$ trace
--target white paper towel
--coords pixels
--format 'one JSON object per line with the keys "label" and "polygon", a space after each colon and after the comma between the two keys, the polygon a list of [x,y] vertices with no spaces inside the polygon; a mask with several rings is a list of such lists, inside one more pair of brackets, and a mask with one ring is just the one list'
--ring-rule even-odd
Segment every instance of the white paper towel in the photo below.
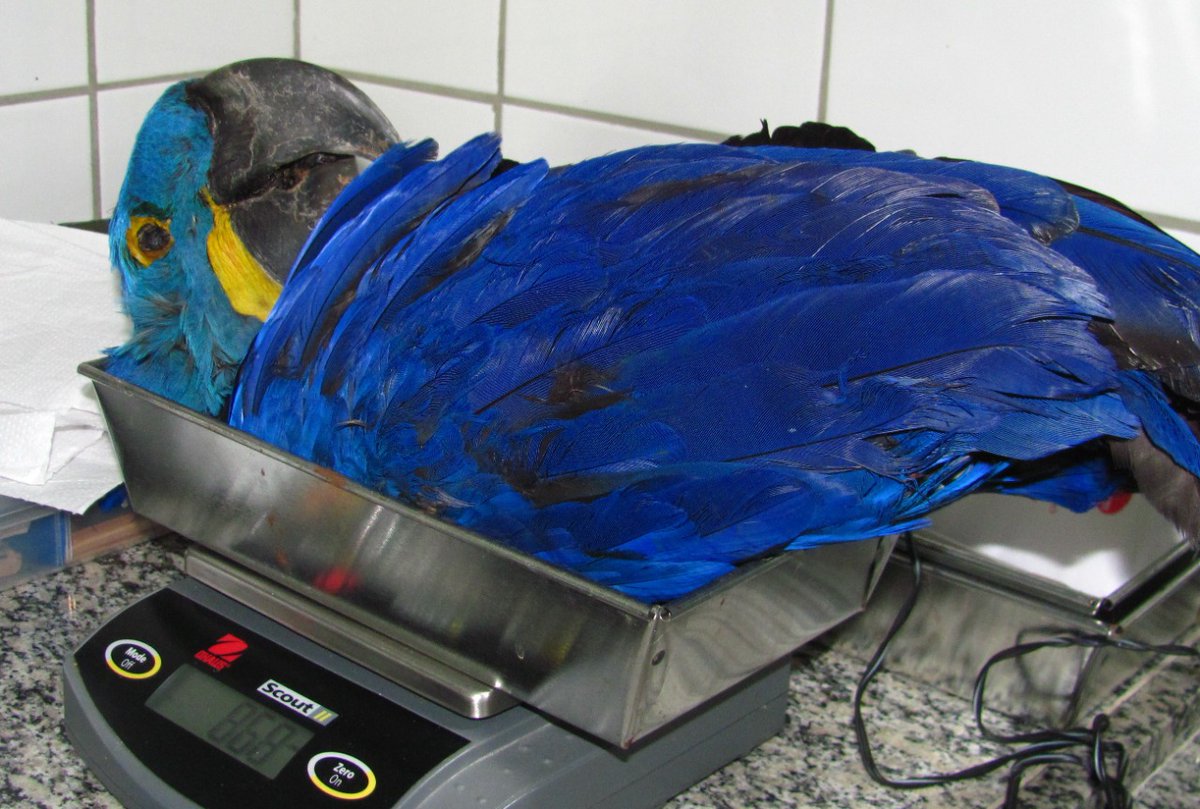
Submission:
{"label": "white paper towel", "polygon": [[118,282],[109,262],[106,236],[49,225],[0,220],[0,493],[79,514],[121,481],[118,464],[105,430],[91,383],[76,372],[78,363],[101,356],[103,350],[126,341],[131,330],[128,320],[121,311]]}

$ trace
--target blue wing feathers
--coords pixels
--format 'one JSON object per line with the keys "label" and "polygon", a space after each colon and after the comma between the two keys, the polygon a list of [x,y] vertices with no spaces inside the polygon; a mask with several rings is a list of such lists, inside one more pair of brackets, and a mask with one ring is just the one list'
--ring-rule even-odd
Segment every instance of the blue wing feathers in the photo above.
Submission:
{"label": "blue wing feathers", "polygon": [[[1111,350],[1103,335],[1124,309],[1148,325],[1167,306],[1180,332],[1194,325],[1182,298],[1197,282],[1195,256],[1081,200],[1048,178],[998,167],[858,152],[693,145],[637,149],[552,170],[537,162],[493,176],[499,141],[485,136],[433,163],[430,144],[399,148],[353,185],[314,233],[244,366],[230,422],[424,509],[646,600],[675,598],[753,558],[787,548],[876,536],[920,525],[928,511],[982,486],[1040,493],[1077,503],[1107,490],[1119,474],[1087,461],[1060,491],[1027,469],[1042,459],[1144,431],[1194,473],[1200,452],[1154,376],[1130,376],[1129,358]],[[1160,302],[1121,304],[1113,292],[1146,283],[1126,268],[1150,261]]]}
{"label": "blue wing feathers", "polygon": [[422,165],[437,159],[437,144],[431,140],[425,140],[411,147],[404,146],[390,150],[368,166],[346,192],[338,195],[322,217],[322,227],[314,229],[298,256],[294,267],[308,267],[333,236],[344,233],[343,227],[369,207],[374,207],[375,200],[395,187],[407,176]]}

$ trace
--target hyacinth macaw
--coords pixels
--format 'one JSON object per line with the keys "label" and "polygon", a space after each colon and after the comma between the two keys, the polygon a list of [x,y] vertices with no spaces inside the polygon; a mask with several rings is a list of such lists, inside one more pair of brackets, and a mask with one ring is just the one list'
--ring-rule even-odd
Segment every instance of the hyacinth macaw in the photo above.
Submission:
{"label": "hyacinth macaw", "polygon": [[[980,488],[1018,492],[1082,508],[1136,482],[1189,536],[1197,536],[1200,453],[1190,419],[1199,394],[1197,330],[1200,257],[1115,202],[1035,174],[981,163],[926,160],[907,154],[781,146],[768,134],[740,145],[686,144],[635,149],[562,167],[503,162],[498,137],[484,134],[439,160],[432,140],[395,145],[338,195],[301,250],[272,310],[246,351],[238,376],[214,374],[212,361],[194,359],[167,394],[198,410],[226,400],[228,423],[414,506],[649,602],[677,598],[749,560],[790,549],[883,535],[918,526],[933,509]],[[177,297],[205,311],[229,307],[198,256],[179,256],[161,271]],[[153,203],[167,208],[203,198],[203,173]],[[182,157],[160,151],[155,167],[135,159],[127,187],[145,184],[134,172],[175,173]],[[148,353],[113,369],[131,378],[183,373],[184,363],[145,373],[135,365],[164,362]],[[175,242],[141,271],[199,245],[172,230]],[[169,107],[152,112],[141,138],[173,123]],[[145,327],[179,334],[174,308]],[[131,309],[152,305],[126,274]],[[113,245],[119,264],[128,240]]]}
{"label": "hyacinth macaw", "polygon": [[325,208],[357,172],[355,157],[374,159],[398,139],[389,121],[361,91],[335,73],[302,63],[267,58],[228,66],[197,80],[177,83],[168,89],[149,112],[138,135],[110,226],[111,257],[122,278],[124,305],[134,324],[133,339],[110,353],[109,370],[148,389],[208,413],[218,413],[249,344],[273,304],[297,250]]}

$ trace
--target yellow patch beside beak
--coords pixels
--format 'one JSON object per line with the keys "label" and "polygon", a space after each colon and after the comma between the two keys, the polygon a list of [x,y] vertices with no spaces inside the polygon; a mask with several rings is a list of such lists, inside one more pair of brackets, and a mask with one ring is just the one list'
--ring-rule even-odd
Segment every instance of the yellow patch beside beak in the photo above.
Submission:
{"label": "yellow patch beside beak", "polygon": [[202,196],[213,214],[213,227],[207,239],[207,250],[209,261],[233,309],[243,315],[254,317],[261,321],[265,320],[281,291],[281,284],[269,275],[249,252],[233,229],[229,213],[214,201],[206,190]]}

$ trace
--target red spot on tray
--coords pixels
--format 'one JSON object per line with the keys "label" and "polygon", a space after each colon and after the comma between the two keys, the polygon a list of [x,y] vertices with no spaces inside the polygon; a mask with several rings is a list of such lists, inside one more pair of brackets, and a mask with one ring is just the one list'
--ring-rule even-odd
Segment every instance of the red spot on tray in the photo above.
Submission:
{"label": "red spot on tray", "polygon": [[313,582],[314,586],[323,591],[332,594],[339,594],[355,589],[358,584],[358,577],[350,570],[340,567],[333,567],[315,576]]}
{"label": "red spot on tray", "polygon": [[1104,514],[1110,515],[1118,513],[1128,505],[1132,497],[1131,492],[1119,491],[1095,505],[1096,509]]}

